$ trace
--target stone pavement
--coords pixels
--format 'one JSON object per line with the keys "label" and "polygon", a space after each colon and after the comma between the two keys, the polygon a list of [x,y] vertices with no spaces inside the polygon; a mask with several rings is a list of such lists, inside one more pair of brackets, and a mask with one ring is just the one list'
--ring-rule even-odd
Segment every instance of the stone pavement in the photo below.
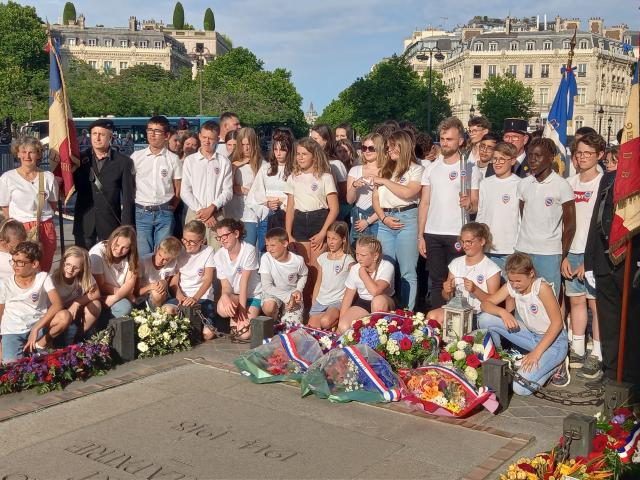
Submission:
{"label": "stone pavement", "polygon": [[410,413],[400,404],[373,406],[358,404],[334,404],[314,397],[300,398],[299,388],[283,384],[255,385],[238,374],[230,363],[246,347],[221,339],[172,356],[134,361],[112,370],[105,376],[70,385],[65,391],[40,395],[30,391],[0,397],[0,479],[185,479],[246,478],[362,478],[493,479],[511,460],[551,448],[560,436],[562,419],[569,411],[538,399],[514,399],[509,410],[497,416],[481,411],[464,421]]}

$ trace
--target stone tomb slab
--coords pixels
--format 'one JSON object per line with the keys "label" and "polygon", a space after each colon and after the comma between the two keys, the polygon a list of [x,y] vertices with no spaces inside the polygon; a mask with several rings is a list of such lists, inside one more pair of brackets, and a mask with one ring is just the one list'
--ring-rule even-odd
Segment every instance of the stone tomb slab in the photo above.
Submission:
{"label": "stone tomb slab", "polygon": [[[229,478],[432,478],[459,478],[507,443],[506,438],[378,408],[353,403],[344,405],[312,398],[300,399],[298,390],[281,385],[254,385],[231,373],[192,365],[161,374],[131,384],[122,393],[128,396],[144,395],[151,398],[157,388],[157,400],[144,405],[133,402],[131,410],[90,423],[92,412],[108,410],[110,399],[103,392],[4,423],[0,427],[0,435],[9,435],[13,431],[25,438],[24,429],[32,429],[32,438],[0,459],[0,479],[13,480],[153,480],[185,480]],[[192,377],[207,385],[206,391],[190,389],[168,395],[164,387],[174,378],[178,384]],[[73,422],[67,432],[60,428],[60,415],[72,415],[86,418],[83,426]],[[57,436],[45,430],[51,422],[61,430]],[[219,392],[211,391],[212,384],[221,386]],[[118,392],[118,388],[110,391],[110,396]],[[47,435],[38,436],[44,429]]]}

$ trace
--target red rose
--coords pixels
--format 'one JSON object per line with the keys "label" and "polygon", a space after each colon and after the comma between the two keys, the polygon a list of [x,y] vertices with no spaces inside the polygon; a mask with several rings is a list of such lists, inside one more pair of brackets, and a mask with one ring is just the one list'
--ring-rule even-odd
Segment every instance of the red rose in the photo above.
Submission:
{"label": "red rose", "polygon": [[466,361],[467,365],[473,368],[477,368],[480,367],[481,363],[476,354],[472,354],[466,357]]}
{"label": "red rose", "polygon": [[438,330],[441,326],[440,323],[433,319],[429,319],[431,320],[428,320],[427,325],[431,328],[438,328]]}
{"label": "red rose", "polygon": [[452,357],[450,353],[446,351],[444,351],[439,354],[439,361],[442,362],[450,362],[452,361]]}
{"label": "red rose", "polygon": [[462,340],[473,345],[475,341],[474,337],[470,335],[466,335],[462,337]]}
{"label": "red rose", "polygon": [[626,417],[630,416],[634,413],[628,408],[624,407],[622,407],[615,409],[613,413],[615,415],[613,416],[619,415],[623,415]]}
{"label": "red rose", "polygon": [[363,324],[362,320],[356,320],[352,325],[354,331],[359,330],[361,327],[362,329]]}
{"label": "red rose", "polygon": [[624,437],[625,439],[628,435],[628,431],[627,433],[619,424],[613,424],[611,429],[607,432],[608,435],[619,440],[620,439]]}
{"label": "red rose", "polygon": [[396,309],[395,312],[398,315],[404,315],[404,310],[400,309]]}
{"label": "red rose", "polygon": [[390,324],[388,326],[388,333],[390,334],[395,332],[399,330],[398,329],[396,325]]}
{"label": "red rose", "polygon": [[596,452],[603,452],[608,443],[608,439],[607,435],[603,434],[598,434],[594,437],[593,442],[593,451]]}
{"label": "red rose", "polygon": [[361,335],[359,331],[355,331],[353,335],[353,339],[356,343],[360,341],[361,337]]}
{"label": "red rose", "polygon": [[371,318],[368,324],[369,327],[375,327],[377,322],[377,320],[373,318]]}
{"label": "red rose", "polygon": [[426,349],[430,349],[431,348],[431,344],[430,340],[426,339],[425,338],[422,342],[422,348]]}
{"label": "red rose", "polygon": [[399,344],[401,350],[406,350],[404,351],[411,349],[412,345],[412,343],[408,338],[404,337],[405,338],[402,338]]}
{"label": "red rose", "polygon": [[413,331],[413,325],[411,321],[409,320],[404,323],[401,328],[401,332],[407,335],[410,335]]}

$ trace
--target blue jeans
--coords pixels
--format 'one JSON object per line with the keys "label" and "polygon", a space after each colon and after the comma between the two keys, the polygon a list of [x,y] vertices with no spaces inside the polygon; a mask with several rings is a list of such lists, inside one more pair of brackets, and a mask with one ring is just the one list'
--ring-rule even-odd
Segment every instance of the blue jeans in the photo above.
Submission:
{"label": "blue jeans", "polygon": [[537,254],[528,254],[531,258],[538,277],[543,277],[547,282],[553,286],[556,297],[560,295],[561,279],[560,266],[561,268],[562,255],[558,254],[547,255]]}
{"label": "blue jeans", "polygon": [[166,209],[151,211],[136,206],[135,213],[138,252],[140,256],[154,252],[157,247],[164,238],[172,235],[175,223],[173,211],[167,206]]}
{"label": "blue jeans", "polygon": [[[31,332],[16,334],[2,334],[2,362],[6,363],[14,361],[24,357],[26,353],[22,350],[26,344]],[[38,333],[38,340],[45,335],[45,329],[41,328]]]}
{"label": "blue jeans", "polygon": [[[266,251],[266,234],[268,230],[268,217],[257,223],[257,241],[256,248],[257,246],[258,255],[261,255],[261,253]],[[271,215],[271,210],[268,214]]]}
{"label": "blue jeans", "polygon": [[508,279],[505,270],[506,261],[509,255],[505,254],[499,254],[487,253],[487,257],[493,261],[501,270],[501,275],[504,280],[508,282]]}
{"label": "blue jeans", "polygon": [[244,240],[251,245],[255,246],[257,241],[257,230],[258,224],[255,222],[244,222],[245,232],[245,236]]}
{"label": "blue jeans", "polygon": [[355,246],[357,239],[363,236],[370,236],[377,237],[379,226],[377,221],[372,224],[363,231],[361,232],[356,231],[355,227],[356,221],[361,219],[365,220],[374,213],[373,207],[366,209],[362,209],[354,205],[350,213],[351,222],[350,237],[350,242],[352,246]]}
{"label": "blue jeans", "polygon": [[118,318],[125,317],[129,315],[133,308],[132,303],[128,299],[124,298],[119,300],[110,307],[110,314],[112,318]]}
{"label": "blue jeans", "polygon": [[[529,331],[521,320],[516,317],[520,329],[516,332],[509,332],[500,317],[483,312],[478,317],[478,328],[488,330],[496,347],[501,346],[500,337],[504,337],[515,345],[530,352],[540,343],[543,335]],[[555,340],[544,352],[540,358],[537,368],[529,372],[517,371],[521,376],[542,386],[551,376],[558,365],[565,359],[568,349],[567,331],[563,329]],[[532,391],[524,385],[514,381],[513,390],[515,394],[524,396],[531,395]]]}
{"label": "blue jeans", "polygon": [[398,219],[404,226],[400,229],[394,230],[380,222],[378,229],[377,238],[381,242],[384,256],[389,260],[397,263],[400,274],[400,290],[399,295],[400,305],[412,310],[415,305],[417,290],[417,276],[416,267],[419,254],[417,244],[417,220],[418,208],[400,212],[394,212],[386,215]]}

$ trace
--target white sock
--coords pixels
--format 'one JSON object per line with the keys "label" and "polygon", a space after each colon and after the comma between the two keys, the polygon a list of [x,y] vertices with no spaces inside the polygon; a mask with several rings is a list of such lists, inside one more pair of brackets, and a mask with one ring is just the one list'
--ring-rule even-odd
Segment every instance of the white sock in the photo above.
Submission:
{"label": "white sock", "polygon": [[602,360],[601,344],[599,340],[593,340],[593,347],[591,353],[591,355],[593,355],[597,357],[601,362]]}
{"label": "white sock", "polygon": [[571,343],[571,347],[575,354],[582,357],[585,353],[585,335],[578,335],[574,334]]}

